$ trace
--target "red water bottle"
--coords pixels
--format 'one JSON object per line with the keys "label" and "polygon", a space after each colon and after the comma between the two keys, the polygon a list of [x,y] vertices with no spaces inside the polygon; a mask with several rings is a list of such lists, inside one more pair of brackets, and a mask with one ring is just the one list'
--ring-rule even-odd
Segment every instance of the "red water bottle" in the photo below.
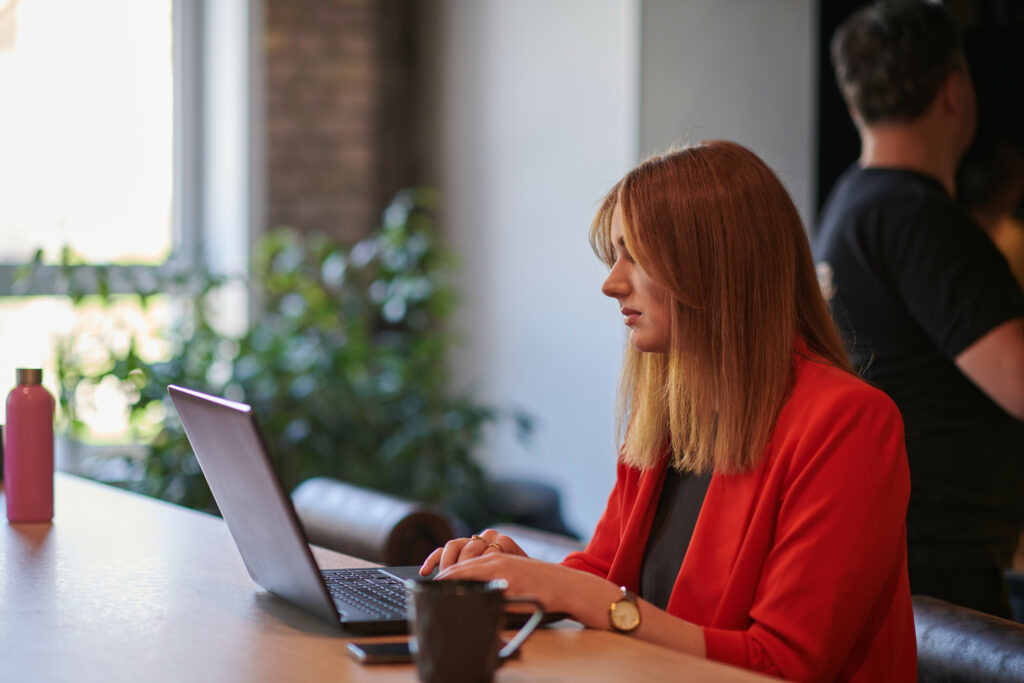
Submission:
{"label": "red water bottle", "polygon": [[17,385],[8,395],[6,405],[6,424],[3,431],[4,445],[4,483],[8,521],[13,522],[50,522],[53,516],[54,444],[53,430],[54,399],[42,385],[42,369],[19,369],[17,371]]}

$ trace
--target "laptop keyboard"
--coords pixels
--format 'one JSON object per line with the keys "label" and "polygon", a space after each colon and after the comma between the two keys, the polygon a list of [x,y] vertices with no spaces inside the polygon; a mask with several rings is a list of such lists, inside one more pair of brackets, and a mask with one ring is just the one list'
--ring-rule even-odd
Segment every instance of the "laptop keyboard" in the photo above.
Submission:
{"label": "laptop keyboard", "polygon": [[330,594],[345,617],[364,616],[382,620],[405,620],[407,615],[407,589],[403,582],[383,572],[364,569],[339,569],[322,571],[323,576]]}

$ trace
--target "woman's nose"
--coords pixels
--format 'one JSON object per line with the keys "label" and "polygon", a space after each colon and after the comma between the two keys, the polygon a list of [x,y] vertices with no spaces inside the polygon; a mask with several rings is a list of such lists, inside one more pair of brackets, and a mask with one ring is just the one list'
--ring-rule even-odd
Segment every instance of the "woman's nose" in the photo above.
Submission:
{"label": "woman's nose", "polygon": [[601,290],[604,295],[614,298],[619,298],[628,294],[629,290],[628,279],[622,271],[621,261],[614,265],[608,276],[602,285]]}

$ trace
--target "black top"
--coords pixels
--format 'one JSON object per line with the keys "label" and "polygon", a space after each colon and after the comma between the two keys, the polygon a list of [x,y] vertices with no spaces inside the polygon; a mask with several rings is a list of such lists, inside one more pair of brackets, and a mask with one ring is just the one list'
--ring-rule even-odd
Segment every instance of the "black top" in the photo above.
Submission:
{"label": "black top", "polygon": [[666,608],[689,543],[711,479],[711,474],[697,475],[681,473],[670,467],[667,471],[643,557],[640,576],[639,596],[662,609]]}
{"label": "black top", "polygon": [[1024,430],[1022,424],[1001,409],[953,364],[956,356],[990,330],[1013,317],[1024,315],[1024,298],[1006,262],[990,240],[935,179],[905,170],[853,167],[842,176],[825,204],[815,251],[825,291],[833,290],[832,312],[849,345],[854,366],[895,401],[904,419],[912,485],[907,531],[911,562],[950,566],[991,565],[994,559],[1008,560],[1024,513]]}

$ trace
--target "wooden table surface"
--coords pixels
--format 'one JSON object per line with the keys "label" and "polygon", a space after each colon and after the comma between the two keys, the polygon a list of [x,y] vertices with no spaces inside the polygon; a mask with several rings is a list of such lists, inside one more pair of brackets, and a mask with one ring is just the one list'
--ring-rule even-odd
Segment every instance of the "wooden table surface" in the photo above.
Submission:
{"label": "wooden table surface", "polygon": [[[361,666],[345,654],[346,638],[339,632],[253,584],[221,519],[69,475],[57,474],[55,519],[52,524],[4,524],[0,560],[0,681],[417,681],[413,665]],[[751,673],[610,633],[571,627],[539,630],[524,646],[522,657],[503,666],[495,678],[500,683],[523,681],[746,681],[769,680]],[[314,549],[322,568],[364,566],[370,563],[329,551]]]}

